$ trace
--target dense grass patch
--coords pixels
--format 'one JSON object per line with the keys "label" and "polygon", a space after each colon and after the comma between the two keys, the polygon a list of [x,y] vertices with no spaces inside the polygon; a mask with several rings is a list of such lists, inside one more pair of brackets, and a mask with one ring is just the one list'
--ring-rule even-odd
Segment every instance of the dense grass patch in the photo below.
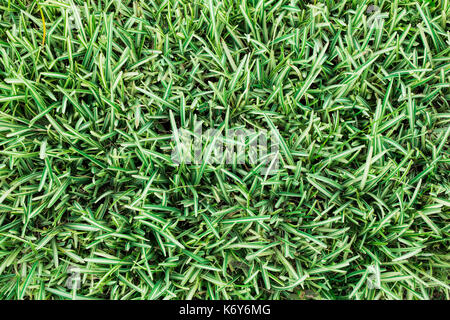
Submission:
{"label": "dense grass patch", "polygon": [[[448,1],[340,1],[238,0],[234,1],[54,0],[0,0],[0,299],[192,299],[449,299],[449,226],[450,42]],[[275,174],[265,175],[256,164],[207,163],[208,144],[204,144],[201,164],[175,164],[170,154],[179,145],[171,138],[176,127],[192,130],[196,121],[203,121],[204,128],[274,130],[280,139],[280,164]]]}

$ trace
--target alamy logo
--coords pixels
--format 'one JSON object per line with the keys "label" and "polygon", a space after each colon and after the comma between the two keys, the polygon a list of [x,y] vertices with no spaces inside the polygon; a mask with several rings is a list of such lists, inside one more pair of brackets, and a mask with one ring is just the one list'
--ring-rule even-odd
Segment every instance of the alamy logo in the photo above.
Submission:
{"label": "alamy logo", "polygon": [[379,289],[381,288],[381,284],[380,271],[379,265],[375,264],[377,265],[373,265],[369,266],[367,270],[368,270],[367,285],[369,289]]}
{"label": "alamy logo", "polygon": [[71,290],[75,289],[76,290],[81,288],[81,282],[80,269],[77,267],[69,266],[66,272],[70,274],[66,282],[66,287]]}
{"label": "alamy logo", "polygon": [[81,21],[80,9],[76,6],[73,4],[67,10],[68,18],[67,22],[68,24],[68,28],[73,30],[74,29],[80,29],[81,27],[80,23]]}
{"label": "alamy logo", "polygon": [[369,5],[366,11],[367,14],[370,15],[367,21],[369,28],[373,28],[378,29],[382,28],[384,21],[384,19],[388,17],[388,13],[382,13],[380,8],[378,6],[374,5]]}
{"label": "alamy logo", "polygon": [[243,128],[237,129],[220,130],[216,129],[209,129],[203,132],[202,127],[202,122],[196,122],[193,131],[179,127],[172,135],[172,140],[174,147],[171,156],[172,161],[176,164],[194,164],[199,165],[205,162],[208,164],[246,164],[259,167],[262,174],[275,174],[279,166],[279,141],[277,136],[273,131],[247,129]]}

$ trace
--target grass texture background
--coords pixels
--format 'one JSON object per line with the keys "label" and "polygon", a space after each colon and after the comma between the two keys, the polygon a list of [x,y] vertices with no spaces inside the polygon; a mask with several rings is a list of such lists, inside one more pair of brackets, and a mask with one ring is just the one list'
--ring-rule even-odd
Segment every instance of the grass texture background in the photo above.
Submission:
{"label": "grass texture background", "polygon": [[[193,0],[87,0],[0,0],[0,299],[449,299],[449,226],[450,42],[448,1],[387,1]],[[280,167],[275,175],[263,176],[257,166],[233,164],[176,165],[169,156],[175,147],[171,137],[175,127],[191,128],[196,120],[213,129],[275,129],[282,142]],[[380,281],[376,288],[367,284],[377,280],[377,267]],[[81,286],[67,286],[72,279]]]}

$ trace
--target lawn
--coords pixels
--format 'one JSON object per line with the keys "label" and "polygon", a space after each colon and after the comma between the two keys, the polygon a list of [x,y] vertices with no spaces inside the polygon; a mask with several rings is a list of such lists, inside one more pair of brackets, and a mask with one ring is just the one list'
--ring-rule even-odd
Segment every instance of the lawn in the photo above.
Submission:
{"label": "lawn", "polygon": [[[268,299],[293,300],[316,299],[450,299],[450,223],[450,4],[448,0],[419,1],[167,0],[0,0],[0,299]],[[223,153],[218,146],[225,144],[236,147]],[[258,144],[264,138],[273,144]],[[245,132],[241,141],[236,132]]]}

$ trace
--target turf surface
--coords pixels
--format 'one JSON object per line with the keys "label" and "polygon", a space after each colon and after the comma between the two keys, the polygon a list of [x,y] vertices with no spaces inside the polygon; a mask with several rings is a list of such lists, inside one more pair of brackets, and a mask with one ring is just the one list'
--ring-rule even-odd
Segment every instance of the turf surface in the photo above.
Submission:
{"label": "turf surface", "polygon": [[[450,40],[449,1],[316,1],[260,0],[150,1],[0,0],[0,299],[449,299],[449,228]],[[170,156],[177,144],[171,137],[177,126],[192,130],[195,121],[203,121],[205,128],[269,130],[274,128],[281,141],[279,169],[272,175],[264,175],[256,165],[232,163],[207,163],[177,165]],[[205,144],[202,155],[209,154]]]}

